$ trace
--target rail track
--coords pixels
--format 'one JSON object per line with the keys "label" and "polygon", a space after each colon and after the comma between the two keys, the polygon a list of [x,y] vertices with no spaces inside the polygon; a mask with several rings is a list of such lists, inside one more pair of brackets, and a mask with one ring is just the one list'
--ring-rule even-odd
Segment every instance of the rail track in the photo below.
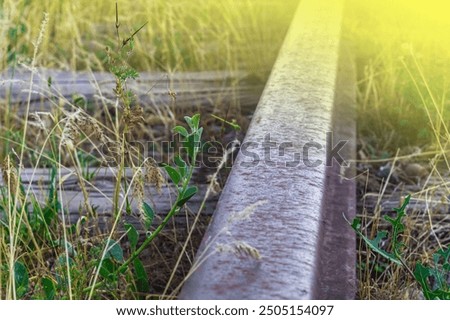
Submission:
{"label": "rail track", "polygon": [[[346,223],[343,214],[350,220],[356,213],[356,190],[354,165],[345,166],[342,160],[356,159],[356,74],[351,49],[340,32],[344,6],[342,0],[302,0],[299,6],[269,79],[260,97],[262,87],[246,81],[248,75],[218,72],[165,75],[157,73],[144,73],[131,87],[145,108],[174,108],[168,90],[176,92],[177,112],[192,108],[213,112],[217,106],[231,104],[237,99],[240,108],[249,111],[257,104],[251,123],[221,195],[208,198],[202,214],[213,217],[198,252],[196,260],[179,295],[179,299],[354,299],[356,290],[355,252],[355,235]],[[105,73],[72,73],[42,69],[37,72],[32,86],[30,112],[49,111],[59,107],[58,98],[73,100],[75,94],[88,104],[100,104],[111,97],[115,79]],[[30,70],[9,71],[0,75],[0,98],[17,107],[16,114],[21,117],[21,106],[29,95]],[[114,171],[100,167],[93,181],[89,201],[98,210],[100,227],[106,227],[112,204],[108,202],[113,192]],[[71,221],[75,223],[80,213],[80,205],[84,200],[76,181],[76,175],[69,167],[60,174],[66,178],[63,183],[63,195]],[[39,200],[48,192],[49,169],[24,169],[21,181],[32,184],[32,191]],[[160,217],[168,211],[171,185],[163,188],[162,193],[147,200],[153,203]],[[194,179],[200,193],[189,202],[189,211],[198,212],[208,185],[199,172]],[[399,204],[395,199],[386,198],[373,206],[382,205],[387,213]],[[411,205],[420,208],[421,204],[413,199]],[[131,222],[138,225],[136,218],[128,217]]]}
{"label": "rail track", "polygon": [[[335,142],[342,140],[348,141],[342,158],[355,159],[355,73],[351,56],[341,38],[342,1],[314,1],[302,0],[300,4],[261,98],[243,144],[251,147],[253,163],[243,151],[238,156],[219,201],[212,221],[197,254],[199,265],[189,278],[180,295],[184,299],[353,299],[356,291],[355,269],[355,236],[346,224],[343,213],[350,218],[355,214],[355,183],[342,176],[341,166],[330,160],[331,133]],[[247,220],[242,220],[238,216],[247,216]]]}

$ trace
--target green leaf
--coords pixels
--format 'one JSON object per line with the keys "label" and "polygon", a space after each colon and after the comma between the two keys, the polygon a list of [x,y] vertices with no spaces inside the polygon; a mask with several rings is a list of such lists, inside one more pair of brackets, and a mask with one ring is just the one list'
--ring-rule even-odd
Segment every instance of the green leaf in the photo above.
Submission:
{"label": "green leaf", "polygon": [[397,214],[394,218],[392,218],[386,215],[384,217],[385,220],[391,224],[393,228],[392,233],[392,247],[395,255],[398,256],[401,254],[401,250],[405,245],[399,238],[402,233],[405,229],[405,225],[401,222],[405,215],[405,210],[410,200],[410,194],[405,199],[401,207],[399,208],[394,208]]}
{"label": "green leaf", "polygon": [[110,239],[108,242],[107,247],[107,251],[105,255],[105,258],[112,258],[119,262],[123,262],[124,258],[123,251],[121,247],[119,242],[113,241],[115,240]]}
{"label": "green leaf", "polygon": [[361,219],[359,218],[354,218],[351,224],[351,226],[355,231],[360,229],[361,227]]}
{"label": "green leaf", "polygon": [[186,173],[186,169],[187,165],[185,161],[178,155],[176,157],[175,155],[174,161],[178,168],[179,174],[180,172],[181,177],[185,177]]}
{"label": "green leaf", "polygon": [[190,159],[192,159],[194,155],[194,153],[198,153],[200,149],[201,145],[201,136],[203,129],[204,128],[200,128],[197,132],[188,136],[184,142],[183,140],[183,145],[187,150],[188,156],[189,154]]}
{"label": "green leaf", "polygon": [[196,141],[200,142],[201,141],[201,137],[203,132],[203,128],[199,128],[196,134]]}
{"label": "green leaf", "polygon": [[139,235],[136,229],[132,224],[126,223],[125,222],[125,227],[127,231],[127,235],[130,246],[132,251],[135,251],[138,241],[139,237]]}
{"label": "green leaf", "polygon": [[134,266],[135,276],[135,280],[136,288],[138,292],[146,293],[150,292],[150,288],[149,283],[148,276],[145,270],[143,263],[137,258],[133,261]]}
{"label": "green leaf", "polygon": [[187,116],[184,117],[184,118],[186,122],[192,130],[193,127],[193,122],[191,117]]}
{"label": "green leaf", "polygon": [[74,264],[73,258],[69,257],[66,260],[66,255],[64,254],[60,254],[57,258],[55,265],[56,276],[55,277],[57,282],[58,288],[58,290],[63,290],[63,291],[67,290],[68,285],[67,268],[67,263],[70,270],[71,270]]}
{"label": "green leaf", "polygon": [[56,289],[55,284],[50,278],[45,277],[41,279],[41,284],[45,295],[45,299],[49,300],[53,300],[55,297],[56,293]]}
{"label": "green leaf", "polygon": [[194,152],[195,139],[193,135],[191,135],[187,137],[186,140],[182,141],[183,147],[186,148],[187,153],[190,159],[192,159]]}
{"label": "green leaf", "polygon": [[57,239],[56,243],[59,247],[65,251],[67,246],[67,252],[69,255],[69,256],[73,257],[77,255],[77,253],[72,244],[73,243],[67,242],[66,242],[62,239],[58,240]]}
{"label": "green leaf", "polygon": [[135,78],[139,77],[139,73],[134,69],[130,67],[126,66],[112,66],[110,70],[115,76],[123,82],[130,78],[133,79],[137,79]]}
{"label": "green leaf", "polygon": [[180,207],[182,206],[198,192],[198,188],[194,186],[195,187],[190,187],[186,189],[181,198],[177,203],[177,206]]}
{"label": "green leaf", "polygon": [[405,199],[401,207],[399,208],[394,208],[394,210],[398,213],[405,211],[407,205],[409,204],[411,196],[409,194]]}
{"label": "green leaf", "polygon": [[74,105],[79,108],[84,109],[86,110],[87,108],[88,103],[86,98],[81,95],[76,94],[72,96],[73,104]]}
{"label": "green leaf", "polygon": [[152,225],[155,214],[153,209],[152,209],[150,205],[149,205],[145,202],[143,202],[143,210],[145,217],[144,216],[146,229],[149,229],[151,226]]}
{"label": "green leaf", "polygon": [[111,260],[113,259],[103,259],[101,267],[99,271],[99,274],[106,279],[111,280],[109,281],[114,281],[115,279],[116,278],[114,273],[116,270],[117,269],[115,263]]}
{"label": "green leaf", "polygon": [[176,185],[180,182],[181,178],[181,177],[177,170],[168,165],[164,167],[166,171],[170,177],[173,183]]}
{"label": "green leaf", "polygon": [[401,258],[401,248],[406,245],[398,239],[405,228],[402,220],[405,215],[405,210],[410,200],[410,196],[408,195],[400,208],[395,208],[397,215],[393,218],[387,216],[383,217],[393,226],[393,230],[391,239],[393,251],[393,253],[390,253],[384,250],[380,247],[381,240],[388,237],[388,232],[384,231],[378,232],[376,238],[372,240],[363,235],[360,230],[361,221],[357,218],[352,221],[351,226],[355,231],[366,243],[373,251],[381,255],[391,261],[399,265],[402,265]]}
{"label": "green leaf", "polygon": [[432,293],[428,285],[428,278],[431,274],[430,275],[430,270],[422,265],[421,263],[417,263],[414,272],[414,276],[416,280],[417,281],[418,281],[422,288],[422,291],[424,295],[427,300],[433,299],[432,297]]}
{"label": "green leaf", "polygon": [[442,265],[444,270],[449,271],[450,269],[450,247],[448,247],[448,248],[444,250],[444,249],[439,250],[436,254],[433,255],[433,259],[436,265],[442,260]]}
{"label": "green leaf", "polygon": [[66,268],[67,261],[69,265],[69,267],[72,267],[74,262],[72,258],[69,256],[67,260],[65,254],[62,254],[58,256],[57,262],[57,266],[61,268]]}
{"label": "green leaf", "polygon": [[29,288],[29,277],[28,272],[24,264],[20,262],[16,261],[14,265],[14,277],[16,290],[16,294],[17,298],[21,298],[28,292]]}
{"label": "green leaf", "polygon": [[127,197],[126,196],[125,203],[125,211],[127,215],[132,215],[132,208],[130,199]]}
{"label": "green leaf", "polygon": [[189,135],[188,131],[183,127],[181,126],[177,126],[173,128],[173,132],[176,133],[180,134],[181,136],[186,137]]}
{"label": "green leaf", "polygon": [[199,128],[200,120],[200,114],[195,114],[192,118],[192,129],[195,130]]}
{"label": "green leaf", "polygon": [[399,265],[402,265],[401,261],[393,254],[386,251],[381,248],[380,245],[381,240],[387,237],[388,235],[387,231],[382,231],[378,232],[376,237],[372,240],[367,237],[364,235],[362,233],[359,229],[361,223],[359,218],[355,218],[352,223],[351,226],[355,231],[366,243],[373,251],[379,254],[393,262]]}

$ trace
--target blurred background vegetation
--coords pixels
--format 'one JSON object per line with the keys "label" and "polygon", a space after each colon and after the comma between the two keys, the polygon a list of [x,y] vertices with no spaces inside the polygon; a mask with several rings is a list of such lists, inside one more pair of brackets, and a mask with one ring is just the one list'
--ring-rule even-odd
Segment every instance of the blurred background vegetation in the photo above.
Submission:
{"label": "blurred background vegetation", "polygon": [[450,114],[449,80],[450,72],[450,20],[448,16],[450,9],[450,3],[442,0],[421,1],[413,0],[403,0],[389,1],[385,0],[369,1],[350,0],[347,5],[349,14],[345,20],[345,33],[352,43],[357,63],[358,79],[359,133],[379,152],[374,156],[393,156],[398,148],[414,145],[425,149],[430,148],[442,151],[447,148],[450,137],[448,133]]}
{"label": "blurred background vegetation", "polygon": [[[410,193],[412,202],[405,217],[404,247],[402,251],[411,267],[418,263],[432,265],[433,254],[450,246],[448,213],[450,170],[450,80],[450,2],[441,0],[420,1],[416,0],[377,0],[370,1],[348,0],[347,16],[344,22],[344,35],[351,44],[356,59],[357,73],[358,178],[358,216],[362,218],[364,234],[372,238],[381,230],[391,232],[392,228],[383,221],[383,215],[393,212],[387,208],[389,200],[394,203]],[[359,286],[358,297],[362,299],[423,299],[412,279],[403,269],[373,254],[365,244],[359,243],[357,270]],[[447,208],[440,212],[439,206]],[[386,248],[393,244],[385,243]],[[444,276],[448,278],[448,269]]]}
{"label": "blurred background vegetation", "polygon": [[[161,70],[169,72],[215,70],[243,70],[252,72],[257,77],[267,77],[278,51],[298,2],[294,0],[277,1],[273,0],[262,1],[252,0],[183,0],[173,1],[119,0],[118,4],[121,37],[125,38],[147,21],[148,23],[138,34],[130,63],[140,71],[152,71]],[[37,1],[25,0],[1,0],[0,5],[0,38],[2,45],[0,49],[0,69],[30,57],[33,50],[32,42],[38,34],[43,12],[49,12],[49,25],[40,51],[39,62],[41,66],[76,70],[80,69],[105,70],[106,57],[105,46],[113,47],[117,45],[115,22],[115,1],[94,1],[86,0],[66,1],[44,0]]]}

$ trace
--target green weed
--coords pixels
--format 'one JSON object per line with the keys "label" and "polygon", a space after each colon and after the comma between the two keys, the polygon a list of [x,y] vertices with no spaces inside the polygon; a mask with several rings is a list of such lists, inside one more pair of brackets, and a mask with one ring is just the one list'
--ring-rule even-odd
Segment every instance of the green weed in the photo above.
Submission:
{"label": "green weed", "polygon": [[[103,132],[104,126],[84,112],[85,102],[79,99],[74,99],[71,112],[64,112],[63,119],[51,114],[53,128],[45,128],[45,141],[41,150],[33,150],[27,146],[26,130],[8,140],[12,145],[21,147],[20,155],[9,155],[11,148],[4,150],[7,155],[1,166],[3,184],[0,188],[0,298],[17,299],[58,299],[139,298],[150,293],[151,281],[139,256],[158,237],[172,219],[199,190],[192,183],[192,177],[200,148],[203,129],[200,125],[200,114],[185,118],[186,126],[176,126],[172,131],[178,135],[187,154],[176,154],[173,163],[162,166],[176,189],[176,199],[162,221],[157,221],[155,209],[144,200],[145,185],[154,184],[158,190],[165,180],[156,161],[151,158],[142,159],[142,155],[132,145],[134,127],[143,121],[143,109],[134,101],[134,94],[127,86],[127,81],[139,77],[138,72],[130,66],[129,59],[134,49],[134,38],[145,25],[141,26],[124,39],[120,39],[118,11],[116,17],[117,48],[107,51],[109,69],[116,79],[115,93],[116,99],[114,115],[108,115],[112,122],[107,135]],[[95,151],[99,149],[98,142],[114,147],[109,150],[110,169],[116,171],[115,188],[112,203],[112,225],[107,233],[98,229],[96,208],[89,203],[89,188],[95,180],[96,172],[90,168],[105,160],[108,154],[101,154],[101,159],[82,149],[82,144],[91,143]],[[36,168],[43,164],[50,168],[45,199],[36,198],[32,187],[21,180],[22,166],[16,166],[15,156],[22,165],[28,152]],[[63,179],[61,173],[65,162],[72,166],[85,202],[80,204],[80,215],[75,222],[71,220],[63,196]],[[134,225],[125,222],[124,214],[133,214],[131,207],[133,201],[138,203],[143,230],[138,230]],[[127,175],[127,167],[134,171],[131,180]],[[139,231],[143,231],[146,236],[143,240]],[[120,225],[124,226],[124,232],[119,229]]]}
{"label": "green weed", "polygon": [[[365,242],[372,251],[380,255],[389,261],[405,268],[420,286],[424,296],[427,299],[431,299],[450,300],[450,289],[449,285],[450,275],[450,248],[440,250],[434,254],[432,263],[427,265],[417,261],[413,270],[409,267],[409,263],[405,261],[404,250],[406,246],[402,239],[405,228],[403,221],[406,214],[406,208],[410,200],[410,196],[407,196],[400,208],[395,208],[396,215],[393,218],[385,214],[384,219],[391,225],[391,232],[384,230],[378,232],[375,238],[371,239],[366,236],[360,231],[361,227],[361,221],[358,217],[352,221],[351,226],[362,240]],[[386,239],[390,241],[390,250],[385,249],[387,245],[383,243]]]}

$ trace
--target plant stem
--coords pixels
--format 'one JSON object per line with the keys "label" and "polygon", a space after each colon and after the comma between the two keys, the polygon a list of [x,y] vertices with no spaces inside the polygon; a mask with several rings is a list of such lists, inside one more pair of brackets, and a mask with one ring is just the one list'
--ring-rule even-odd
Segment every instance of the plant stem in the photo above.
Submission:
{"label": "plant stem", "polygon": [[[184,180],[181,190],[178,191],[178,194],[174,204],[162,222],[148,238],[143,242],[139,248],[135,250],[127,260],[116,270],[115,274],[117,275],[123,273],[128,267],[142,252],[159,234],[164,228],[173,216],[179,211],[180,207],[178,203],[182,198],[187,188],[192,177],[195,165],[191,165],[187,179]],[[83,291],[86,292],[99,287],[104,283],[104,279],[103,281],[98,282],[93,286],[84,289]],[[192,158],[195,164],[197,153],[195,150]]]}

